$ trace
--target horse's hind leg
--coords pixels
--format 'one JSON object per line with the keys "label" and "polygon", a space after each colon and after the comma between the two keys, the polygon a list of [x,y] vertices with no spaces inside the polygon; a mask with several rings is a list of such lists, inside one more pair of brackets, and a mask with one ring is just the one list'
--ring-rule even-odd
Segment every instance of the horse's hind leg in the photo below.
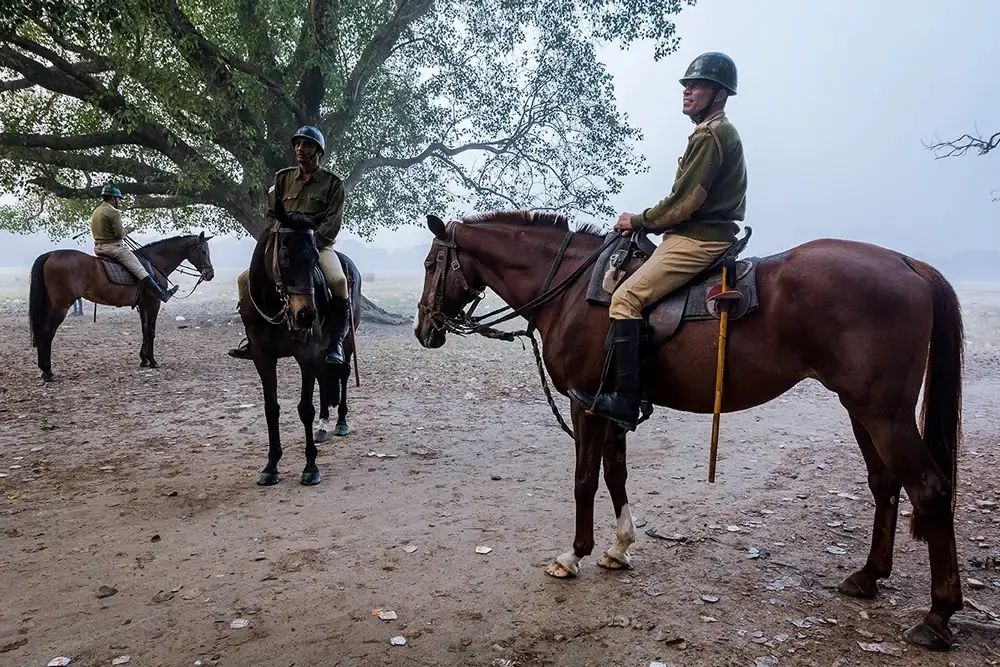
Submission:
{"label": "horse's hind leg", "polygon": [[572,549],[556,558],[545,571],[550,575],[559,578],[575,577],[579,572],[579,562],[593,551],[594,543],[593,519],[594,515],[594,499],[598,488],[604,439],[608,423],[600,418],[588,416],[574,401],[571,409],[576,437],[576,456],[574,492],[576,504],[576,532]]}
{"label": "horse's hind leg", "polygon": [[631,569],[631,561],[628,549],[635,541],[635,529],[629,506],[626,488],[627,473],[626,456],[626,437],[624,433],[617,437],[610,438],[605,442],[603,450],[604,479],[612,500],[617,521],[615,541],[605,554],[598,561],[599,566],[609,569]]}
{"label": "horse's hind leg", "polygon": [[949,621],[952,615],[963,607],[954,528],[951,485],[945,474],[939,469],[919,433],[911,407],[894,415],[889,411],[880,413],[873,409],[863,421],[882,460],[890,472],[901,481],[913,506],[911,530],[915,538],[928,542],[932,584],[930,612],[907,632],[906,637],[909,642],[931,649],[948,649],[952,644],[953,636],[949,628]]}
{"label": "horse's hind leg", "polygon": [[329,424],[330,408],[332,401],[330,389],[332,382],[329,378],[331,374],[327,372],[327,379],[319,378],[320,409],[319,418],[314,434],[314,442],[321,443],[328,440],[330,428]]}
{"label": "horse's hind leg", "polygon": [[64,320],[68,312],[68,308],[59,306],[53,306],[49,313],[40,338],[37,342],[37,361],[39,369],[42,371],[42,378],[46,381],[51,381],[55,378],[51,368],[51,360],[52,342],[58,328]]}
{"label": "horse's hind leg", "polygon": [[868,432],[862,423],[852,416],[851,420],[854,433],[863,455],[868,471],[868,482],[876,505],[871,548],[867,561],[861,569],[849,575],[839,584],[838,589],[841,593],[857,598],[873,598],[878,590],[877,580],[886,578],[892,573],[894,540],[898,514],[898,502],[901,485],[898,479],[891,474],[883,462]]}

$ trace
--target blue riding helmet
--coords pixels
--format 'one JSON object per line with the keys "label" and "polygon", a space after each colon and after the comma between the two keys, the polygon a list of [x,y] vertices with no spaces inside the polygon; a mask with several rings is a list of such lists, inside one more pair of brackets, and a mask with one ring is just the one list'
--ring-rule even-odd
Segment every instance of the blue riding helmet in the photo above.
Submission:
{"label": "blue riding helmet", "polygon": [[101,192],[101,197],[116,197],[120,199],[123,197],[122,193],[119,188],[109,184],[104,186]]}
{"label": "blue riding helmet", "polygon": [[301,126],[298,130],[292,137],[291,140],[294,147],[295,139],[302,138],[314,141],[319,147],[320,155],[325,154],[325,139],[321,131],[317,128],[313,126]]}

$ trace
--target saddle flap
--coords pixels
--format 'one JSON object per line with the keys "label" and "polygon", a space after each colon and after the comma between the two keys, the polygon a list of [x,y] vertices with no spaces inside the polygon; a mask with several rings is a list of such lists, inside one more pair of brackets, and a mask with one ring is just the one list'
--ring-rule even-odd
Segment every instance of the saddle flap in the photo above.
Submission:
{"label": "saddle flap", "polygon": [[[138,281],[134,275],[118,261],[112,258],[104,256],[97,256],[101,261],[108,280],[111,284],[126,286],[137,285]],[[150,275],[156,275],[154,268],[148,259],[141,256],[137,256],[140,263]]]}

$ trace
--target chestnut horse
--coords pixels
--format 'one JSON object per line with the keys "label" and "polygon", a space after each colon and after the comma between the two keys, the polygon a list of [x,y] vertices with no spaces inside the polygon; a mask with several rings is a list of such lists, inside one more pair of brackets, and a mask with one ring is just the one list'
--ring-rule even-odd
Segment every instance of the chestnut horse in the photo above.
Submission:
{"label": "chestnut horse", "polygon": [[[935,650],[952,646],[949,618],[963,606],[954,533],[957,452],[959,443],[964,331],[957,296],[945,278],[929,265],[880,246],[824,238],[761,259],[757,269],[759,310],[729,323],[724,412],[744,410],[775,399],[804,379],[813,378],[835,393],[847,410],[868,471],[868,482],[876,504],[871,549],[866,563],[838,584],[845,595],[868,598],[877,595],[878,580],[890,576],[900,488],[904,487],[913,506],[910,534],[928,544],[932,582],[930,611],[906,633],[908,641]],[[556,389],[563,395],[575,387],[594,394],[601,381],[609,323],[608,309],[585,301],[589,264],[602,247],[602,231],[570,231],[566,217],[552,213],[499,211],[449,223],[428,215],[428,227],[435,237],[425,263],[426,275],[413,333],[425,348],[439,348],[446,342],[446,331],[499,333],[463,310],[489,287],[517,314],[527,316],[542,338],[544,363]],[[616,540],[598,564],[613,569],[630,567],[628,548],[636,539],[626,491],[625,434],[572,402],[571,410],[576,448],[576,533],[572,548],[550,564],[546,572],[557,577],[576,577],[580,561],[594,549],[593,512],[601,465],[617,518]],[[674,338],[646,351],[645,393],[652,404],[694,413],[713,412],[718,321],[687,321]],[[923,381],[922,429],[916,423],[915,408]]]}
{"label": "chestnut horse", "polygon": [[[153,352],[157,316],[162,302],[159,298],[134,284],[126,285],[111,283],[99,257],[72,249],[60,249],[39,255],[32,266],[29,296],[29,318],[33,347],[37,348],[37,363],[46,382],[54,379],[51,367],[52,340],[72,304],[81,297],[102,305],[137,308],[140,315],[143,339],[140,351],[141,367],[158,368]],[[199,235],[183,235],[160,240],[138,248],[135,254],[148,260],[157,271],[156,279],[163,285],[166,278],[186,259],[200,272],[200,281],[211,281],[214,276],[208,245],[209,238],[203,232]]]}

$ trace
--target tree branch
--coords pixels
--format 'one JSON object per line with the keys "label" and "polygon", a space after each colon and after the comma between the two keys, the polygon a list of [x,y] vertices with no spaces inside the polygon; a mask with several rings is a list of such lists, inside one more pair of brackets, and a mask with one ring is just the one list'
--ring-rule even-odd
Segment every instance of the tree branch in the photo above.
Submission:
{"label": "tree branch", "polygon": [[[177,196],[175,184],[153,183],[123,182],[116,184],[123,194],[137,196],[162,195],[187,200],[191,203],[215,203],[209,193],[198,192],[196,201],[194,196]],[[61,198],[70,199],[90,199],[99,197],[103,186],[97,185],[80,188],[72,187],[59,182],[55,177],[48,175],[31,178],[27,182],[44,189]]]}
{"label": "tree branch", "polygon": [[122,145],[140,145],[135,136],[121,131],[69,136],[33,134],[0,133],[0,146],[30,148],[44,148],[59,151],[82,150]]}
{"label": "tree branch", "polygon": [[1000,146],[1000,131],[986,139],[981,136],[973,136],[965,133],[957,139],[949,141],[941,141],[929,145],[925,143],[924,147],[936,153],[935,159],[940,159],[964,155],[970,150],[975,150],[980,155],[985,155]]}
{"label": "tree branch", "polygon": [[[175,182],[177,176],[167,171],[152,167],[134,159],[110,156],[102,156],[39,148],[27,148],[11,146],[0,146],[0,158],[22,163],[29,163],[77,170],[83,172],[101,172],[125,175],[151,183]],[[172,185],[172,192],[178,192],[177,185]]]}
{"label": "tree branch", "polygon": [[[231,98],[231,90],[234,84],[227,68],[240,71],[258,80],[299,119],[304,123],[304,112],[287,92],[282,84],[268,76],[262,71],[232,54],[225,53],[217,46],[206,38],[188,18],[179,7],[177,0],[166,0],[164,4],[167,24],[173,34],[175,43],[191,67],[201,71],[205,75],[205,80],[222,93]],[[236,111],[246,123],[252,126],[256,125],[248,109],[241,108]],[[264,128],[258,128],[262,134]]]}
{"label": "tree branch", "polygon": [[344,136],[346,130],[356,119],[362,107],[367,87],[376,73],[392,53],[393,49],[403,32],[416,21],[426,15],[433,5],[433,0],[402,0],[393,15],[377,29],[372,39],[365,48],[347,79],[343,99],[332,119],[334,137]]}
{"label": "tree branch", "polygon": [[[0,93],[25,89],[33,87],[36,84],[25,78],[0,82]],[[92,74],[106,72],[112,69],[109,65],[93,62],[83,62],[76,65],[76,68],[81,72],[87,74]],[[58,73],[59,68],[53,67],[48,68],[53,74]]]}

